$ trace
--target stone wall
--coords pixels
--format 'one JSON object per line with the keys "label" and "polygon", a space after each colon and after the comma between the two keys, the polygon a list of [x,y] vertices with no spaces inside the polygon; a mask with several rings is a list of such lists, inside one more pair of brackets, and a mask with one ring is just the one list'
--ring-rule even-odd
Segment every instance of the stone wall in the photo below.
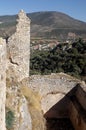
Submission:
{"label": "stone wall", "polygon": [[[80,110],[78,110],[78,108],[77,108],[78,106],[76,107],[74,103],[72,103],[70,104],[70,119],[72,123],[75,130],[86,130],[86,113],[84,113],[84,110],[83,113],[84,113],[84,117],[83,116],[80,111],[82,110],[79,108]],[[86,110],[85,110],[86,111]],[[84,118],[85,117],[85,118]]]}
{"label": "stone wall", "polygon": [[84,89],[83,89],[80,87],[79,86],[76,92],[76,96],[83,108],[86,110],[86,88]]}
{"label": "stone wall", "polygon": [[69,106],[69,115],[70,119],[72,122],[75,129],[76,130],[86,130],[86,93],[79,84],[75,87],[76,89],[76,91],[70,95],[70,102],[68,108]]}
{"label": "stone wall", "polygon": [[13,111],[15,116],[14,124],[13,124],[11,129],[14,130],[45,130],[45,121],[41,110],[40,103],[40,96],[38,96],[39,94],[34,95],[36,94],[29,88],[29,71],[30,53],[30,20],[26,15],[23,10],[21,10],[18,15],[18,18],[16,28],[16,32],[8,39],[7,46],[7,62],[8,64],[7,69],[7,80],[6,78],[7,84],[7,90],[6,107]]}
{"label": "stone wall", "polygon": [[[18,15],[17,23],[16,28],[16,32],[10,37],[9,38],[7,44],[7,69],[6,73],[7,75],[6,80],[7,90],[6,107],[10,109],[10,110],[14,112],[15,118],[14,123],[12,127],[12,130],[32,130],[31,117],[28,106],[28,103],[26,99],[22,93],[19,84],[20,80],[21,81],[25,78],[29,77],[29,71],[30,53],[30,20],[26,15],[26,13],[22,10],[21,10]],[[29,85],[29,81],[28,79],[27,86]]]}
{"label": "stone wall", "polygon": [[0,40],[0,130],[5,130],[5,105],[6,91],[6,44],[5,39],[4,41],[1,37]]}
{"label": "stone wall", "polygon": [[[21,10],[18,15],[17,23],[16,27],[16,31],[8,40],[7,46],[8,62],[8,72],[12,75],[10,76],[14,78],[17,77],[15,78],[19,81],[26,77],[29,77],[29,70],[30,54],[30,20],[26,15],[23,10]],[[13,77],[13,73],[15,73],[15,76],[16,77]]]}
{"label": "stone wall", "polygon": [[68,118],[70,119],[74,126],[75,130],[86,130],[86,87],[85,83],[80,81],[81,80],[75,79],[75,78],[63,73],[59,73],[59,74],[46,75],[42,76],[31,76],[30,79],[30,87],[35,91],[40,93],[41,97],[41,106],[44,113],[44,117],[50,119]]}
{"label": "stone wall", "polygon": [[[66,74],[62,73],[57,73],[59,74],[46,75],[42,76],[38,75],[34,76],[36,75],[30,77],[30,88],[31,88],[35,91],[40,93],[41,97],[41,103],[43,112],[45,113],[57,103],[73,88],[76,84],[80,82],[79,80],[72,77]],[[61,107],[60,107],[61,109],[63,108]],[[64,108],[63,109],[64,111]],[[56,114],[55,115],[56,117]]]}

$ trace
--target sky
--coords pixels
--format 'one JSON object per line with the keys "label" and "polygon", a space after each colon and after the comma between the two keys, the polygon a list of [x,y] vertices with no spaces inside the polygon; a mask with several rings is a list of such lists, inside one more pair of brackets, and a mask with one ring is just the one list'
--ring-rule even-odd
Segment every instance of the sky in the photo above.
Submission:
{"label": "sky", "polygon": [[67,14],[72,17],[79,20],[86,22],[86,0],[0,0],[0,16],[3,15],[10,15],[17,14],[22,8],[25,12],[29,13],[33,12],[46,11],[56,11],[61,12]]}

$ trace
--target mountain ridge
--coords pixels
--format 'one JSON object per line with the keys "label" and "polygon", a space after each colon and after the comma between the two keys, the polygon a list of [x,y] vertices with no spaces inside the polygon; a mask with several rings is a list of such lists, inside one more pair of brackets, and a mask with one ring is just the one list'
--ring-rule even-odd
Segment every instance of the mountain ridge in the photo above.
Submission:
{"label": "mountain ridge", "polygon": [[[61,34],[62,35],[64,36],[62,37],[67,37],[68,33],[71,32],[76,34],[77,35],[84,37],[86,36],[86,22],[81,21],[71,17],[72,16],[67,15],[67,14],[55,11],[43,11],[39,12],[27,13],[27,15],[31,20],[31,37],[55,37],[59,38]],[[3,35],[3,33],[7,35],[10,34],[8,35],[12,34],[15,29],[16,19],[17,19],[17,15],[7,15],[3,16],[0,16],[0,35],[4,36]]]}

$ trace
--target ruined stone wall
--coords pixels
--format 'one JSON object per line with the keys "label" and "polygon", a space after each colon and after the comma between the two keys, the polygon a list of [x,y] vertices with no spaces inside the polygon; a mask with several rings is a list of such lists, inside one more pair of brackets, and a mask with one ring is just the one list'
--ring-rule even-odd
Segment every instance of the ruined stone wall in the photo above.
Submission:
{"label": "ruined stone wall", "polygon": [[[26,77],[29,77],[29,70],[30,54],[30,20],[26,15],[23,10],[21,10],[18,15],[17,23],[16,27],[16,31],[8,40],[7,46],[8,62],[8,72],[12,75],[10,76],[14,78],[17,77],[15,78],[19,81]],[[16,77],[13,77],[13,73],[15,73],[15,76]]]}
{"label": "ruined stone wall", "polygon": [[[79,106],[82,104],[78,105],[79,104],[75,101],[73,102],[71,102],[69,106],[70,115],[69,113],[70,119],[71,121],[75,130],[86,130],[86,111],[85,113],[86,109],[84,110],[82,106]],[[84,100],[86,100],[85,98]],[[78,102],[79,102],[79,101],[78,100]]]}
{"label": "ruined stone wall", "polygon": [[75,130],[86,130],[86,86],[85,82],[83,82],[75,78],[63,73],[58,73],[60,74],[44,75],[45,76],[35,75],[30,77],[30,87],[35,91],[40,93],[41,97],[41,106],[44,113],[44,117],[47,119],[48,117],[49,119],[56,118],[69,118],[71,121]]}
{"label": "ruined stone wall", "polygon": [[40,98],[39,94],[34,95],[36,94],[29,88],[29,71],[30,53],[30,21],[28,17],[26,15],[23,10],[21,10],[18,15],[18,18],[16,28],[16,32],[8,39],[7,46],[7,64],[8,62],[7,70],[6,75],[7,73],[7,96],[8,94],[6,101],[6,107],[10,109],[10,110],[14,112],[15,118],[14,122],[11,129],[14,130],[45,130],[45,127],[44,120],[40,105]]}
{"label": "ruined stone wall", "polygon": [[[40,93],[41,97],[42,97],[41,102],[43,112],[45,113],[52,107],[62,99],[78,82],[80,82],[79,80],[72,77],[66,74],[62,73],[58,73],[58,74],[47,75],[43,76],[38,75],[34,76],[36,75],[30,77],[30,88],[31,88],[35,91]],[[62,111],[62,108],[64,112],[64,107],[60,107],[59,109],[61,108]],[[58,114],[57,115],[58,117]]]}
{"label": "ruined stone wall", "polygon": [[[23,94],[22,95],[21,88],[19,86],[19,82],[23,80],[25,78],[29,77],[29,71],[30,53],[30,20],[26,15],[26,13],[22,10],[21,10],[18,15],[16,27],[16,32],[10,37],[9,38],[7,44],[7,62],[8,64],[6,73],[7,75],[7,94],[8,95],[6,101],[6,107],[10,109],[10,110],[14,112],[15,118],[14,125],[12,127],[13,130],[30,130],[32,129],[31,118],[30,113],[28,107],[28,103],[26,99]],[[29,85],[29,81],[28,79],[27,86]]]}
{"label": "ruined stone wall", "polygon": [[86,110],[86,87],[83,89],[79,87],[77,90],[76,95],[77,98],[84,109]]}
{"label": "ruined stone wall", "polygon": [[6,92],[6,44],[5,39],[4,41],[1,37],[0,40],[0,130],[5,130],[5,106]]}
{"label": "ruined stone wall", "polygon": [[70,98],[70,102],[68,106],[69,108],[69,117],[72,122],[73,126],[74,126],[75,130],[86,130],[86,88],[85,84],[81,84],[83,85],[81,87],[80,84],[76,84],[78,85],[74,88],[77,90],[73,93],[71,93]]}

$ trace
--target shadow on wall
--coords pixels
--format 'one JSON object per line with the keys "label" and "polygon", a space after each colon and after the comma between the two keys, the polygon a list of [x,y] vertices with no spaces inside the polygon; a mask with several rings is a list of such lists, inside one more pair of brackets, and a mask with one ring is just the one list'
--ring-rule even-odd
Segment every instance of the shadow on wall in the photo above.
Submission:
{"label": "shadow on wall", "polygon": [[[77,84],[71,91],[66,94],[64,98],[63,98],[50,109],[44,114],[45,119],[46,117],[47,125],[47,130],[72,130],[76,129],[74,130],[86,130],[86,93],[82,88],[80,85],[81,84]],[[60,125],[61,123],[61,127]],[[72,125],[73,123],[73,127]],[[63,129],[62,128],[63,126]]]}

